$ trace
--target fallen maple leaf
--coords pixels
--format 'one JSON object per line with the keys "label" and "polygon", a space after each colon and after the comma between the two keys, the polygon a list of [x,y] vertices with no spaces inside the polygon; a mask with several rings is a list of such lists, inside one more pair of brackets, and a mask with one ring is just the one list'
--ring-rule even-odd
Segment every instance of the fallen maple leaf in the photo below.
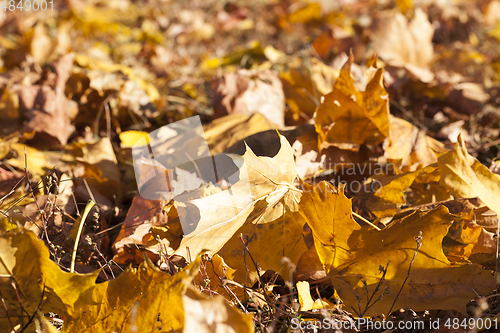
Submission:
{"label": "fallen maple leaf", "polygon": [[64,146],[74,129],[70,121],[77,115],[78,111],[76,102],[68,99],[64,94],[65,86],[70,74],[75,54],[71,53],[62,57],[52,65],[55,71],[55,87],[51,87],[48,82],[42,82],[42,84],[36,84],[29,87],[17,86],[16,89],[19,93],[21,104],[26,116],[29,120],[22,131],[35,131],[37,134],[36,141],[37,145],[44,141],[48,146]]}
{"label": "fallen maple leaf", "polygon": [[360,145],[365,144],[375,145],[381,143],[389,134],[389,97],[383,86],[383,69],[378,69],[367,85],[364,92],[358,91],[354,85],[354,81],[350,74],[353,61],[352,53],[343,67],[332,92],[324,96],[324,100],[317,109],[315,115],[315,126],[319,136],[320,150],[331,146],[358,151]]}
{"label": "fallen maple leaf", "polygon": [[[189,284],[199,271],[200,257],[173,276],[162,272],[147,259],[137,269],[128,268],[116,279],[99,284],[95,283],[98,271],[90,274],[67,273],[62,271],[49,257],[48,248],[31,231],[19,230],[0,235],[0,287],[4,304],[0,309],[0,332],[10,332],[19,328],[21,324],[27,325],[21,328],[34,327],[33,321],[30,325],[28,317],[36,315],[38,310],[42,313],[55,312],[64,322],[64,332],[107,331],[119,330],[123,332],[136,332],[139,327],[142,332],[153,332],[159,329],[178,330],[184,327],[191,327],[194,323],[184,321],[192,311],[197,311],[198,307],[213,304],[225,305],[217,310],[218,316],[216,321],[218,325],[245,328],[244,331],[253,332],[250,318],[231,307],[221,298],[207,300],[192,292],[185,296]],[[210,317],[201,317],[210,322]]]}
{"label": "fallen maple leaf", "polygon": [[[243,157],[240,169],[240,180],[229,189],[217,194],[201,199],[189,201],[199,209],[200,219],[195,230],[184,237],[180,246],[176,253],[188,258],[188,252],[192,256],[203,250],[207,250],[213,254],[225,247],[219,254],[240,274],[245,274],[243,270],[237,268],[241,265],[244,253],[242,244],[235,234],[242,226],[245,233],[250,234],[249,241],[256,240],[255,246],[262,249],[261,237],[265,236],[264,243],[268,243],[275,233],[266,234],[262,228],[269,230],[274,226],[280,240],[297,242],[300,238],[300,226],[298,239],[294,240],[287,237],[286,229],[295,226],[296,221],[288,221],[284,214],[289,212],[296,211],[301,191],[296,189],[293,184],[296,176],[292,150],[286,138],[280,135],[281,149],[274,158],[264,157],[257,157],[248,146],[247,151]],[[273,262],[273,268],[278,268],[282,266],[280,262],[282,255],[268,255]],[[297,251],[281,243],[274,249],[278,252]],[[289,236],[298,235],[295,231]],[[251,279],[256,279],[254,274]]]}
{"label": "fallen maple leaf", "polygon": [[451,191],[456,197],[465,198],[479,197],[487,206],[498,214],[500,214],[500,205],[496,199],[500,196],[500,177],[490,171],[476,159],[468,154],[464,141],[460,135],[457,143],[453,151],[443,155],[438,158],[438,164],[441,176],[440,185]]}
{"label": "fallen maple leaf", "polygon": [[352,218],[352,205],[351,200],[345,197],[342,190],[338,191],[330,184],[326,182],[319,183],[321,184],[313,185],[304,184],[304,192],[301,199],[299,209],[301,214],[313,231],[314,243],[320,260],[327,272],[334,268],[339,266],[352,259],[353,255],[347,242],[352,232],[361,228]]}
{"label": "fallen maple leaf", "polygon": [[249,115],[260,112],[280,128],[284,127],[285,99],[281,82],[278,76],[274,71],[268,70],[259,71],[255,70],[250,71],[242,69],[234,73],[227,74],[215,84],[215,99],[214,103],[215,115],[217,118],[228,114],[239,113]]}
{"label": "fallen maple leaf", "polygon": [[129,268],[113,280],[96,285],[88,293],[92,298],[92,302],[82,304],[78,313],[65,327],[66,332],[83,332],[87,330],[98,331],[110,331],[135,332],[140,328],[141,332],[154,332],[163,328],[167,330],[180,330],[184,324],[184,312],[182,298],[193,278],[197,274],[200,263],[199,256],[195,261],[173,276],[162,272],[148,260],[144,262],[137,268]]}
{"label": "fallen maple leaf", "polygon": [[[466,303],[477,294],[486,294],[494,288],[495,280],[491,273],[474,264],[451,265],[443,252],[442,243],[455,216],[450,214],[444,205],[425,212],[418,211],[393,221],[388,227],[380,232],[350,227],[346,232],[340,229],[334,237],[325,237],[323,222],[308,219],[308,223],[313,231],[316,248],[321,249],[323,254],[319,252],[326,271],[330,275],[333,284],[343,301],[360,315],[371,316],[389,311],[401,287],[405,288],[396,300],[395,309],[408,306],[417,311],[436,309],[450,309],[465,312]],[[325,205],[338,200],[336,196],[342,197],[342,193],[332,194],[323,199]],[[415,239],[421,232],[422,240],[421,247],[412,262],[417,246]],[[339,223],[337,218],[327,222],[332,231],[338,230],[334,226]],[[410,262],[412,266],[407,282],[403,284],[408,274]],[[332,259],[340,258],[332,265]],[[340,207],[333,211],[340,211]]]}
{"label": "fallen maple leaf", "polygon": [[[274,206],[265,200],[256,204],[254,210],[243,226],[238,229],[235,233],[218,252],[232,268],[236,269],[234,276],[234,281],[243,284],[251,285],[258,280],[258,275],[268,270],[272,270],[287,278],[291,278],[294,269],[282,259],[286,257],[293,266],[297,264],[302,255],[307,249],[302,236],[303,220],[296,210],[287,204],[287,200],[292,200],[293,193],[281,199],[284,207],[275,207],[275,218],[266,218],[258,215],[267,210],[272,211]],[[245,263],[245,258],[248,258],[248,252],[252,255],[258,263],[258,270],[253,264]]]}
{"label": "fallen maple leaf", "polygon": [[30,231],[18,230],[5,233],[0,237],[0,287],[5,306],[0,308],[0,332],[11,332],[15,326],[23,323],[26,325],[28,316],[35,315],[38,309],[43,313],[52,312],[56,313],[65,321],[70,320],[78,311],[81,302],[92,303],[91,296],[87,294],[94,286],[99,271],[89,274],[72,274],[64,272],[53,262],[49,258],[49,252],[44,243],[36,238],[35,234]]}
{"label": "fallen maple leaf", "polygon": [[432,60],[434,54],[432,40],[434,33],[434,28],[422,9],[417,8],[413,18],[409,23],[405,16],[398,12],[390,11],[386,11],[379,13],[370,30],[371,37],[373,38],[375,47],[381,58],[388,61],[390,65],[404,67],[411,73],[418,77],[424,82],[428,82],[433,79],[433,75],[430,71],[426,70]]}
{"label": "fallen maple leaf", "polygon": [[384,142],[384,155],[389,161],[393,162],[402,171],[415,171],[415,170],[437,162],[435,152],[440,152],[444,151],[444,146],[436,140],[426,135],[424,131],[420,130],[415,126],[405,120],[392,116],[389,117],[390,123],[390,131],[389,136]]}

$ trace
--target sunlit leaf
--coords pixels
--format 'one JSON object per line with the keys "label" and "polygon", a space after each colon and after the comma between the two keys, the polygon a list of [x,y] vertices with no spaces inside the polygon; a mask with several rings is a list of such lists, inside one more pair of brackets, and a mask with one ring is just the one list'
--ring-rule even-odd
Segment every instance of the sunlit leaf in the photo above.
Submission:
{"label": "sunlit leaf", "polygon": [[343,149],[358,150],[361,144],[375,145],[381,143],[389,134],[389,100],[388,95],[383,85],[383,69],[378,69],[366,88],[365,92],[361,92],[356,89],[351,74],[351,66],[353,62],[352,54],[343,67],[332,92],[324,96],[324,100],[316,110],[315,119],[315,124],[320,140],[320,145],[322,149],[333,145]]}

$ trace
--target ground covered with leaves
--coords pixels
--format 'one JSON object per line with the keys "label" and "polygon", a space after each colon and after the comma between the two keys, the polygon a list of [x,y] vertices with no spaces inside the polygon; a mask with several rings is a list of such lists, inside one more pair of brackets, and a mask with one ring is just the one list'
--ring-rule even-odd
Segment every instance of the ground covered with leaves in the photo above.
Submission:
{"label": "ground covered with leaves", "polygon": [[498,236],[500,203],[500,1],[354,0],[330,1],[283,0],[243,1],[209,0],[15,1],[0,2],[0,332],[471,332],[500,330],[500,300],[498,290]]}

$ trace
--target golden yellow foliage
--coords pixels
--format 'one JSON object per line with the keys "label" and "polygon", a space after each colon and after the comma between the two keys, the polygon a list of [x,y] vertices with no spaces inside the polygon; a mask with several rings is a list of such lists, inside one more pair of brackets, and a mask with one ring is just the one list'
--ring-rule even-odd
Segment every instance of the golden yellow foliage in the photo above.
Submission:
{"label": "golden yellow foliage", "polygon": [[315,124],[320,140],[320,149],[326,148],[333,145],[343,149],[349,149],[357,151],[362,144],[376,145],[382,142],[389,134],[389,97],[383,85],[383,69],[378,69],[375,74],[368,83],[364,92],[358,91],[354,85],[354,81],[351,75],[351,66],[353,62],[353,54],[343,66],[339,77],[336,82],[332,92],[324,96],[324,99],[316,111],[315,118]]}

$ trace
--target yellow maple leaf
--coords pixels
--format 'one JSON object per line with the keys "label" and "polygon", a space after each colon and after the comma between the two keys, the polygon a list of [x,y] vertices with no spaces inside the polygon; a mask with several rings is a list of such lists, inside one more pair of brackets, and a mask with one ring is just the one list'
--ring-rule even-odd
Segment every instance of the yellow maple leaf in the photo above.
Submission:
{"label": "yellow maple leaf", "polygon": [[357,90],[350,72],[353,61],[352,53],[349,59],[342,68],[339,76],[331,93],[327,94],[315,113],[315,124],[320,140],[320,150],[332,146],[336,146],[343,149],[358,150],[361,144],[368,144],[375,145],[381,143],[389,134],[389,97],[383,85],[383,69],[378,69],[367,85],[365,91],[361,92]]}
{"label": "yellow maple leaf", "polygon": [[460,134],[457,143],[453,151],[443,155],[438,158],[438,164],[441,176],[440,185],[449,190],[458,198],[466,198],[479,197],[487,206],[498,214],[500,214],[500,204],[497,199],[500,195],[500,177],[490,171],[476,159],[469,155],[462,137]]}
{"label": "yellow maple leaf", "polygon": [[[330,238],[328,242],[315,247],[331,249],[330,256],[320,255],[335,288],[346,305],[355,309],[358,315],[371,316],[386,312],[390,309],[402,285],[404,290],[397,298],[394,309],[409,306],[416,311],[436,309],[449,309],[466,313],[465,307],[469,300],[479,294],[486,294],[495,288],[495,280],[491,273],[474,264],[451,264],[443,252],[442,243],[455,217],[449,213],[446,207],[440,206],[434,210],[414,212],[392,222],[389,227],[379,232],[367,229],[354,230],[351,227],[351,232],[339,232],[335,238]],[[309,220],[316,241],[324,235],[322,223]],[[347,250],[351,257],[340,261],[338,266],[329,265],[332,257],[336,257],[336,252],[345,253]],[[419,250],[412,262],[417,246],[415,238],[421,234],[422,239]],[[333,219],[328,223],[331,229],[334,224],[340,225],[338,220]],[[408,279],[404,285],[411,261],[412,266]],[[382,274],[385,265],[386,273]]]}
{"label": "yellow maple leaf", "polygon": [[73,274],[62,271],[57,264],[49,260],[49,252],[43,241],[38,240],[32,231],[19,230],[14,232],[9,232],[0,236],[0,287],[6,307],[0,307],[0,332],[11,332],[17,325],[22,323],[26,324],[26,314],[34,315],[38,309],[43,313],[52,312],[57,313],[65,322],[77,314],[80,302],[92,303],[92,301],[86,293],[94,287],[98,271],[90,274]]}
{"label": "yellow maple leaf", "polygon": [[342,190],[338,192],[328,182],[322,182],[315,186],[305,184],[304,193],[301,198],[299,211],[313,231],[314,243],[319,257],[324,267],[326,272],[348,261],[352,260],[353,256],[347,242],[349,237],[354,230],[359,230],[360,226],[352,219],[352,205],[351,200],[346,197]]}
{"label": "yellow maple leaf", "polygon": [[198,208],[200,217],[195,230],[184,237],[180,246],[176,253],[188,258],[188,248],[192,256],[204,250],[215,253],[221,248],[248,219],[258,222],[259,220],[271,221],[282,215],[285,209],[296,209],[300,192],[293,185],[296,175],[292,151],[287,139],[280,135],[281,149],[274,158],[256,156],[248,146],[246,153],[238,163],[242,163],[239,171],[240,179],[229,189],[202,199],[191,200],[190,202]]}
{"label": "yellow maple leaf", "polygon": [[177,330],[182,328],[184,324],[184,312],[182,298],[192,280],[199,270],[200,258],[198,258],[174,276],[162,272],[148,260],[144,262],[137,268],[129,268],[113,280],[96,285],[91,291],[92,303],[88,303],[81,307],[77,316],[64,327],[67,332],[82,332],[87,329],[106,332],[111,331],[136,332],[138,328],[143,332],[149,332],[156,331],[162,327],[171,330]]}

